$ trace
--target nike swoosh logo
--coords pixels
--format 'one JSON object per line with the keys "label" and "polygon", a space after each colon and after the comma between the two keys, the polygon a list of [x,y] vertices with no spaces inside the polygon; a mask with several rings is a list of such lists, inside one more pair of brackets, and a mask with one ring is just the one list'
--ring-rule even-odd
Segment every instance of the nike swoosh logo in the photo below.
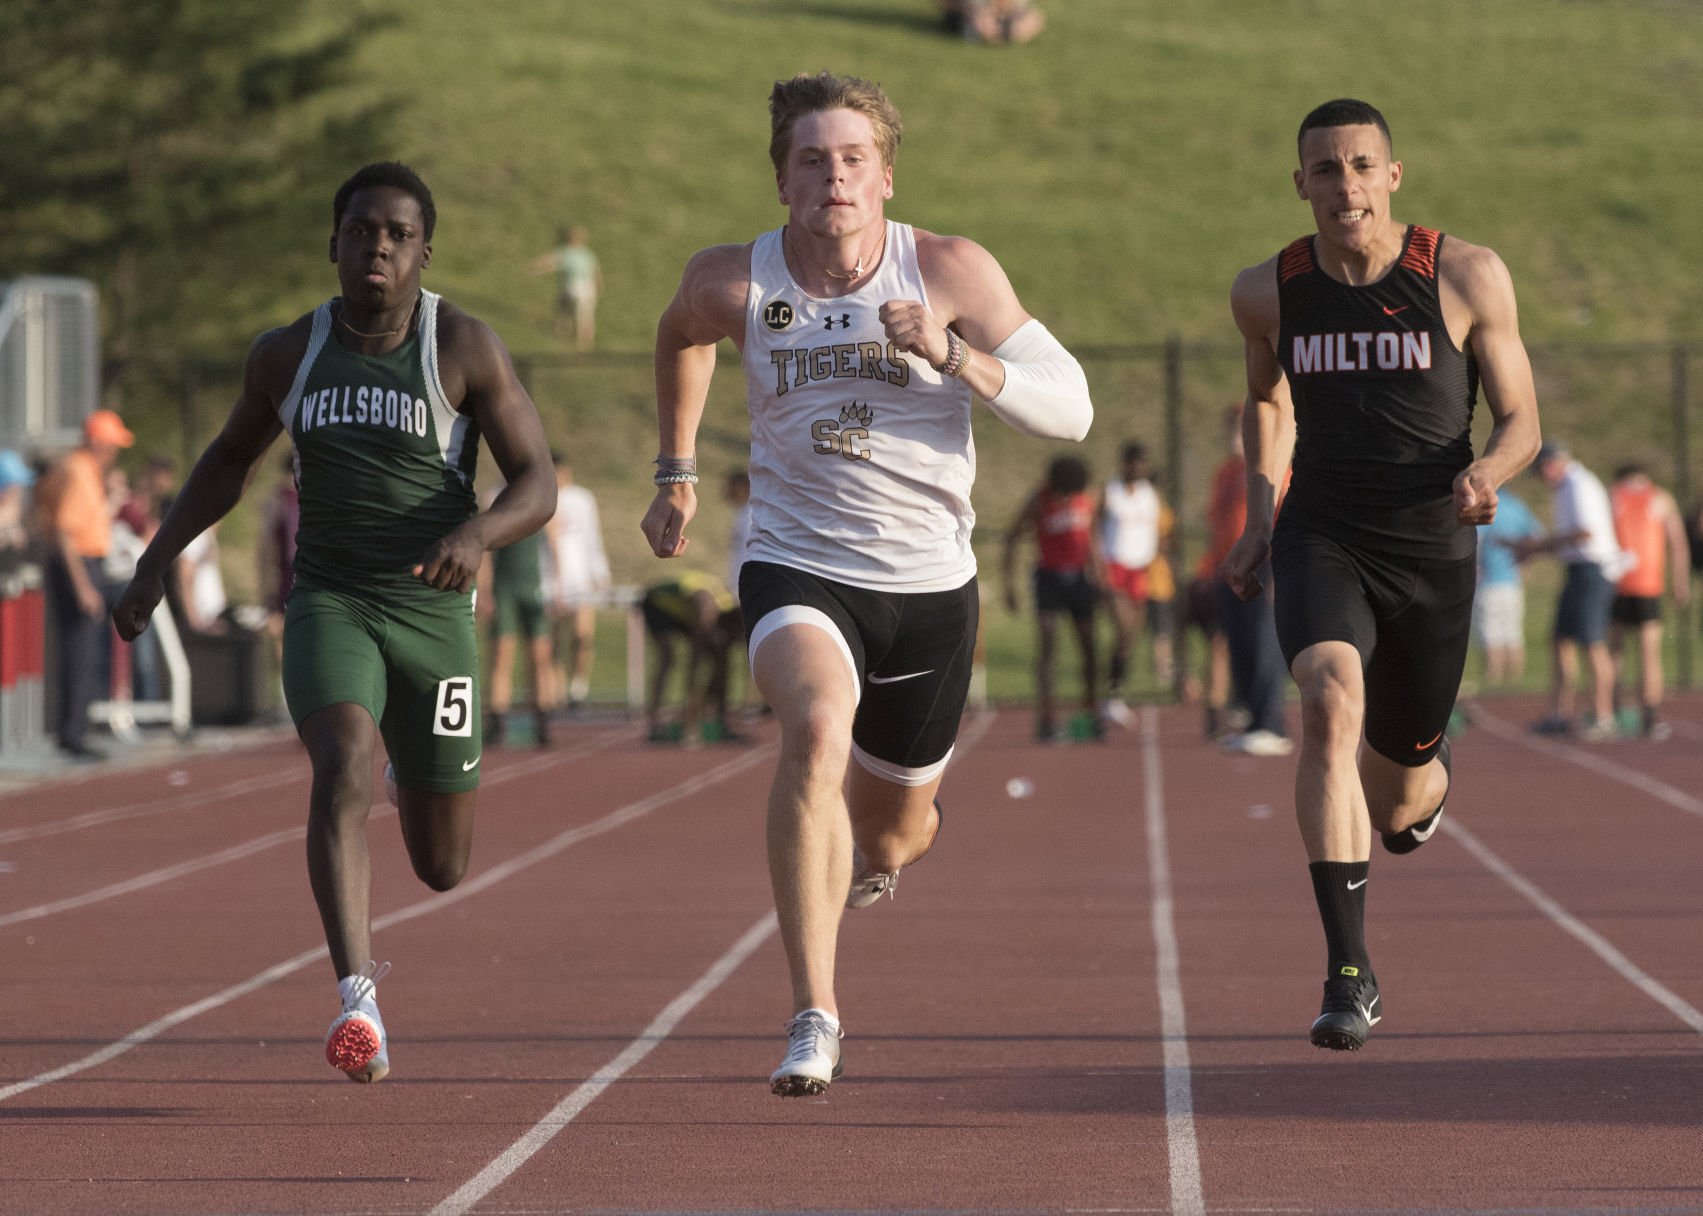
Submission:
{"label": "nike swoosh logo", "polygon": [[871,674],[867,678],[870,684],[889,684],[917,678],[924,675],[931,674],[933,669],[889,677],[884,677]]}
{"label": "nike swoosh logo", "polygon": [[1347,889],[1351,890],[1355,890],[1365,885],[1369,880],[1364,878],[1356,882],[1347,882]]}
{"label": "nike swoosh logo", "polygon": [[1383,311],[1386,316],[1393,317],[1406,310],[1412,306],[1403,306],[1393,309],[1387,306],[1383,306]]}
{"label": "nike swoosh logo", "polygon": [[1436,736],[1434,736],[1432,740],[1417,744],[1413,747],[1415,751],[1423,751],[1435,744],[1442,738],[1443,731],[1439,731]]}
{"label": "nike swoosh logo", "polygon": [[476,756],[473,760],[466,762],[462,765],[463,771],[469,771],[477,765],[482,755],[480,756]]}
{"label": "nike swoosh logo", "polygon": [[1421,829],[1416,826],[1411,829],[1412,837],[1420,843],[1424,843],[1430,839],[1440,825],[1440,811],[1428,827]]}

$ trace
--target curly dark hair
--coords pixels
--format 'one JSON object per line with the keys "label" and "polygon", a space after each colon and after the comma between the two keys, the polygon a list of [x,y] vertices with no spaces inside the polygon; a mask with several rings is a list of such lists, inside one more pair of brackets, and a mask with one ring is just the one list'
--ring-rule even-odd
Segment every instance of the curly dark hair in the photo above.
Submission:
{"label": "curly dark hair", "polygon": [[340,227],[342,218],[353,195],[361,190],[388,187],[396,188],[412,196],[419,204],[423,218],[425,242],[431,242],[435,228],[436,212],[431,192],[419,175],[410,167],[398,162],[387,161],[372,163],[362,167],[340,186],[334,197],[334,231]]}

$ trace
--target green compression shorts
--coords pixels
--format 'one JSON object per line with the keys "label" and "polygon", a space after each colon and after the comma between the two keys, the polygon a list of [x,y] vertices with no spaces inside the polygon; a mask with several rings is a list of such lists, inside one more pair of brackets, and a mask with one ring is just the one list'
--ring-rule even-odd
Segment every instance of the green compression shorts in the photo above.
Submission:
{"label": "green compression shorts", "polygon": [[365,707],[379,727],[400,785],[436,792],[458,792],[476,788],[482,746],[473,596],[446,591],[423,602],[397,605],[297,583],[288,602],[283,641],[283,680],[287,705],[297,727],[308,716],[333,704],[352,703]]}
{"label": "green compression shorts", "polygon": [[507,590],[498,594],[493,588],[493,630],[496,637],[516,636],[532,639],[548,636],[551,630],[549,614],[541,589],[529,589],[525,591]]}

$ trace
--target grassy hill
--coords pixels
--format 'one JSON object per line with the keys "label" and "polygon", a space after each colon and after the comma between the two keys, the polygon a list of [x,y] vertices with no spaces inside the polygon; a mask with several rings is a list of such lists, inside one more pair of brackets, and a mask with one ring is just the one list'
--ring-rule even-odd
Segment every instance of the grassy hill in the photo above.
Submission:
{"label": "grassy hill", "polygon": [[[1225,299],[1231,276],[1310,227],[1290,184],[1296,124],[1310,106],[1335,95],[1365,96],[1386,112],[1407,174],[1395,212],[1497,248],[1515,275],[1528,339],[1540,343],[1703,338],[1703,228],[1695,222],[1697,182],[1703,181],[1703,8],[1680,0],[1451,0],[1390,6],[1322,0],[1256,5],[1220,0],[1042,0],[1052,21],[1041,40],[1023,49],[970,46],[939,33],[930,0],[632,0],[620,5],[504,0],[491,5],[417,5],[377,23],[359,54],[364,91],[392,100],[386,125],[372,132],[370,156],[409,159],[434,187],[441,215],[429,283],[490,321],[522,357],[553,436],[604,500],[606,534],[620,579],[655,577],[635,530],[654,444],[647,352],[656,317],[693,249],[746,238],[782,221],[767,157],[766,93],[775,78],[825,67],[882,81],[907,117],[891,214],[929,229],[973,235],[1000,257],[1027,306],[1075,348],[1154,344],[1171,335],[1212,346],[1233,343]],[[1604,443],[1603,464],[1632,451],[1659,457],[1666,447],[1666,356],[1634,356],[1610,371],[1561,355],[1539,364],[1556,422]],[[322,253],[333,181],[302,203],[298,253],[205,286],[205,308],[248,332],[295,316],[335,288]],[[565,358],[550,329],[551,286],[524,269],[567,219],[587,224],[608,278],[599,347],[633,357]],[[1159,441],[1164,365],[1151,353],[1089,362],[1101,417],[1086,451],[1098,474],[1109,471],[1115,446],[1131,433]],[[1239,360],[1232,346],[1191,356],[1184,369],[1186,487],[1199,483],[1216,455],[1220,408],[1238,395]],[[994,426],[981,426],[980,549],[991,574],[999,531],[1050,452]],[[743,410],[734,367],[724,366],[706,425],[704,461],[716,471],[742,458]],[[221,415],[235,381],[208,376],[195,396],[201,434]],[[721,519],[706,506],[697,554],[718,568]],[[179,406],[162,399],[143,433],[170,443]],[[993,611],[1002,653],[1021,654],[1020,626]],[[248,520],[237,517],[226,544],[240,555]],[[1198,517],[1193,488],[1184,488],[1182,519]],[[205,354],[240,359],[238,338]],[[1019,671],[995,690],[1027,687]]]}

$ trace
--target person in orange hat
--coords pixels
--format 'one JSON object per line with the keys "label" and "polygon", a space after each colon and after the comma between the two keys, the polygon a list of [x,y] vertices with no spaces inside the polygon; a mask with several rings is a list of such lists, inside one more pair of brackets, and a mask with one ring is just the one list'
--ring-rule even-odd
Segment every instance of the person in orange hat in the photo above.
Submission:
{"label": "person in orange hat", "polygon": [[105,759],[104,754],[87,743],[88,707],[96,699],[108,589],[104,566],[111,539],[111,516],[105,487],[106,473],[114,466],[119,451],[134,444],[134,436],[116,412],[99,408],[84,419],[84,443],[66,455],[49,479],[43,515],[49,523],[47,605],[55,625],[58,696],[54,725],[57,745],[68,757],[83,762]]}

